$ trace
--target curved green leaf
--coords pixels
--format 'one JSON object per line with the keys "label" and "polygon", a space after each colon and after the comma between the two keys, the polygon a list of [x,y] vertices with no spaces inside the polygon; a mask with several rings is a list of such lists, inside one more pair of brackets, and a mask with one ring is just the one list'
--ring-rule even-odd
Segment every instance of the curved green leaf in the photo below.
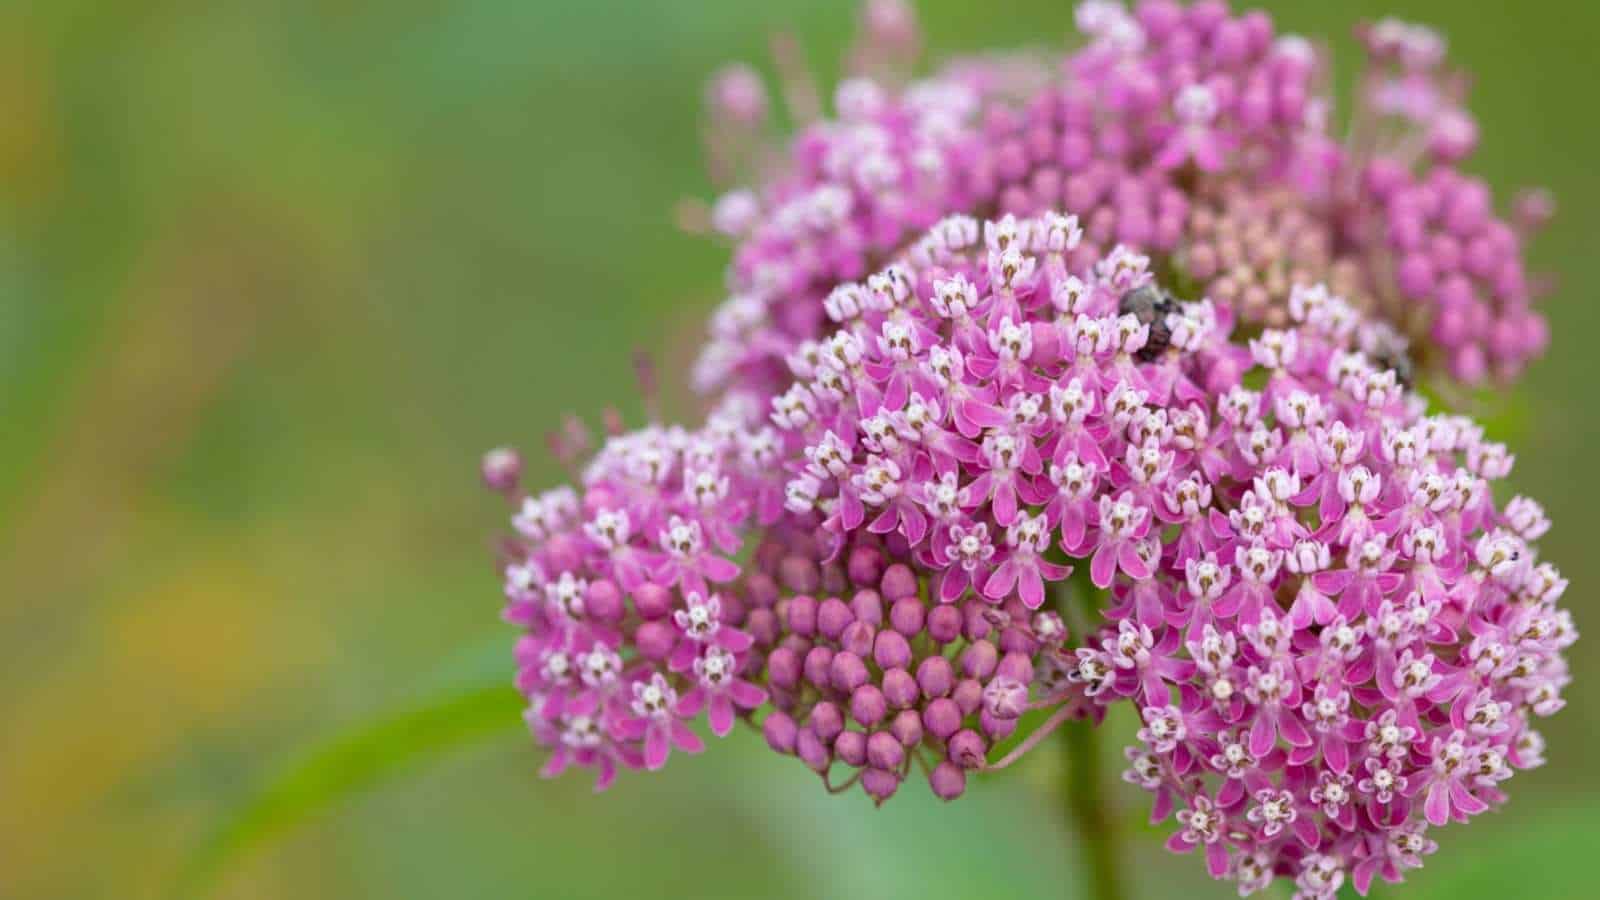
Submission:
{"label": "curved green leaf", "polygon": [[435,697],[362,726],[310,752],[267,781],[231,813],[191,861],[176,891],[179,897],[202,897],[232,862],[353,795],[383,782],[408,766],[521,727],[521,698],[505,683],[486,686],[480,684]]}

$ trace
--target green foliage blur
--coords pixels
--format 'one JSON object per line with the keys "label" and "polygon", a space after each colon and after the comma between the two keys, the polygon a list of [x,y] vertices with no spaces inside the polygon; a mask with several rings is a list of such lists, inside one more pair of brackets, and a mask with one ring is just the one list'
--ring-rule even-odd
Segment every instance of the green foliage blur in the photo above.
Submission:
{"label": "green foliage blur", "polygon": [[[541,438],[569,410],[591,416],[610,403],[640,421],[629,354],[645,347],[676,384],[718,292],[725,250],[673,228],[675,203],[711,193],[698,161],[702,79],[727,59],[766,63],[766,37],[790,28],[828,81],[854,21],[853,0],[585,0],[321,0],[17,1],[0,5],[0,797],[0,898],[172,897],[221,827],[276,772],[365,722],[510,673],[488,548],[505,510],[476,485],[478,453],[501,442],[529,449],[532,484],[562,479]],[[218,897],[552,898],[1075,897],[1074,839],[1047,789],[1060,777],[1051,753],[943,808],[918,785],[875,812],[863,796],[826,797],[799,764],[772,756],[745,730],[655,777],[630,776],[598,798],[581,775],[544,783],[510,705],[491,700],[454,719],[391,718],[379,733],[428,757],[355,743],[298,778],[294,792],[367,788],[326,808],[289,798],[274,814],[310,824],[274,830],[223,862],[205,894]],[[1346,53],[1354,21],[1391,12],[1442,26],[1456,61],[1472,70],[1484,141],[1472,168],[1506,189],[1534,182],[1554,189],[1562,211],[1533,256],[1562,283],[1549,305],[1555,348],[1514,394],[1489,397],[1483,411],[1516,446],[1515,488],[1544,500],[1556,525],[1542,546],[1573,581],[1567,599],[1585,628],[1600,564],[1594,550],[1597,316],[1585,274],[1600,243],[1600,122],[1592,113],[1600,7],[1583,1],[1506,4],[1364,0],[1339,4],[1270,3],[1285,28],[1329,37]],[[1444,847],[1399,897],[1592,897],[1592,849],[1600,843],[1600,778],[1588,740],[1600,733],[1600,665],[1580,642],[1568,709],[1548,724],[1549,765],[1514,780],[1508,809],[1437,835]],[[994,4],[927,0],[922,20],[935,53],[1064,41],[1071,11],[1062,0]],[[1142,898],[1231,896],[1141,825],[1144,796],[1120,783],[1109,788],[1132,834],[1134,881]],[[462,752],[441,752],[457,738],[487,733]]]}

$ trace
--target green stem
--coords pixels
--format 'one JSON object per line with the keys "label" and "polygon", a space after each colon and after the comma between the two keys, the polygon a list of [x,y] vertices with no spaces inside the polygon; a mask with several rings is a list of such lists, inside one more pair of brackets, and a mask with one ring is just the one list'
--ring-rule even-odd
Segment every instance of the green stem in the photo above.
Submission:
{"label": "green stem", "polygon": [[[1075,832],[1088,882],[1088,896],[1096,900],[1125,900],[1127,893],[1121,837],[1104,790],[1105,773],[1100,748],[1100,731],[1091,721],[1084,719],[1066,723],[1063,727],[1064,772],[1061,783],[1067,815]],[[1087,567],[1079,566],[1077,572],[1053,594],[1057,605],[1081,643],[1099,621],[1102,594],[1087,578]]]}
{"label": "green stem", "polygon": [[1069,818],[1073,824],[1089,883],[1088,895],[1096,900],[1124,900],[1127,894],[1122,869],[1124,863],[1120,839],[1102,789],[1104,774],[1099,749],[1099,732],[1090,720],[1067,722],[1063,727],[1063,746],[1065,753],[1065,772],[1062,784]]}

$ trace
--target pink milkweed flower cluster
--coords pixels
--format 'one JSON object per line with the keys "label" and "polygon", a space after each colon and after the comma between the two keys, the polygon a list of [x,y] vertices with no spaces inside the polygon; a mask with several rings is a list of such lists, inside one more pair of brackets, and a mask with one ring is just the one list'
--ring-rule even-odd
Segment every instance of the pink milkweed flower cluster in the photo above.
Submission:
{"label": "pink milkweed flower cluster", "polygon": [[[1124,779],[1152,793],[1154,822],[1171,820],[1171,850],[1200,851],[1209,872],[1249,894],[1285,877],[1308,899],[1400,877],[1436,849],[1428,830],[1503,802],[1502,781],[1544,759],[1534,719],[1559,710],[1575,628],[1559,602],[1567,583],[1534,547],[1550,524],[1532,499],[1494,500],[1514,457],[1466,417],[1428,413],[1408,369],[1466,382],[1512,377],[1547,341],[1521,257],[1524,237],[1549,214],[1548,198],[1532,194],[1502,221],[1484,184],[1458,171],[1478,137],[1437,33],[1386,19],[1359,31],[1367,60],[1346,135],[1335,139],[1325,53],[1221,2],[1082,3],[1076,14],[1084,43],[1058,60],[1018,54],[957,60],[926,81],[904,78],[920,41],[915,19],[899,0],[871,0],[830,122],[784,41],[775,48],[799,135],[773,152],[766,90],[752,69],[730,67],[709,88],[712,172],[754,178],[706,210],[705,224],[735,240],[729,299],[717,312],[693,380],[716,404],[702,427],[613,431],[571,488],[524,495],[520,456],[502,449],[484,457],[483,481],[515,504],[500,561],[528,727],[551,752],[546,774],[589,768],[603,789],[621,769],[654,769],[703,747],[698,721],[721,737],[743,720],[837,791],[858,789],[881,804],[917,771],[941,799],[960,797],[969,778],[1016,762],[1062,722],[1128,703],[1140,725]],[[1101,617],[1068,634],[1063,599],[1095,590]],[[557,443],[574,459],[586,439],[571,428]]]}
{"label": "pink milkweed flower cluster", "polygon": [[[705,713],[714,733],[757,717],[769,746],[814,768],[833,791],[858,786],[881,803],[918,767],[939,797],[959,796],[969,775],[1009,765],[1061,722],[1128,700],[1142,719],[1127,778],[1155,794],[1154,819],[1175,816],[1172,850],[1203,849],[1209,871],[1249,892],[1285,875],[1308,897],[1329,896],[1347,877],[1363,892],[1375,875],[1394,881],[1433,847],[1426,828],[1472,816],[1503,800],[1499,782],[1543,759],[1531,719],[1560,709],[1573,622],[1557,605],[1566,583],[1532,545],[1550,525],[1535,502],[1519,497],[1497,508],[1489,485],[1509,473],[1513,457],[1464,417],[1424,415],[1425,403],[1357,349],[1367,325],[1349,302],[1316,285],[1291,294],[1288,326],[1236,343],[1212,302],[1175,300],[1156,283],[1149,258],[1120,245],[1082,268],[1069,263],[1085,237],[1075,217],[1048,214],[1038,219],[944,220],[866,282],[839,285],[825,305],[838,330],[790,362],[798,380],[771,401],[767,422],[733,396],[696,432],[656,427],[611,439],[584,475],[584,491],[521,498],[506,556],[507,618],[527,630],[516,652],[532,730],[554,750],[549,771],[591,766],[607,784],[618,767],[658,768],[672,751],[701,749],[690,722]],[[1103,624],[1074,646],[1051,598],[1076,566],[1111,597]],[[486,458],[485,479],[511,494],[506,457]],[[1015,736],[1024,713],[1052,710],[1037,731]]]}
{"label": "pink milkweed flower cluster", "polygon": [[[583,494],[564,487],[529,497],[517,493],[517,457],[501,449],[484,458],[485,483],[514,500],[513,532],[502,551],[506,620],[525,630],[515,652],[530,729],[553,752],[544,773],[554,776],[574,765],[595,770],[598,788],[609,786],[619,769],[658,769],[674,750],[700,752],[703,742],[687,724],[702,717],[718,737],[758,709],[768,744],[811,765],[835,791],[857,786],[881,803],[920,763],[937,795],[950,800],[965,791],[967,769],[984,766],[990,742],[1012,734],[1039,673],[1062,654],[1067,630],[1057,613],[983,602],[929,606],[911,557],[869,533],[840,542],[818,532],[815,520],[785,512],[782,435],[771,426],[750,426],[748,410],[720,411],[699,431],[655,427],[611,438],[583,474]],[[747,572],[730,561],[757,537]],[[1066,685],[1061,679],[1049,696],[1059,703]]]}
{"label": "pink milkweed flower cluster", "polygon": [[1075,219],[1052,216],[961,229],[947,222],[913,247],[905,262],[837,292],[857,297],[816,357],[800,365],[804,379],[774,401],[774,421],[803,438],[805,466],[787,488],[791,512],[817,514],[827,535],[881,534],[912,557],[940,603],[969,597],[1036,610],[1072,564],[1088,564],[1092,584],[1112,591],[1108,628],[1076,650],[1066,676],[1097,702],[1131,699],[1143,720],[1128,779],[1156,793],[1156,821],[1180,808],[1172,850],[1204,849],[1210,872],[1252,890],[1276,874],[1297,874],[1302,896],[1331,895],[1347,872],[1360,890],[1415,863],[1424,828],[1467,819],[1503,799],[1499,783],[1543,758],[1530,719],[1558,711],[1568,674],[1561,651],[1577,638],[1570,615],[1556,605],[1567,584],[1531,544],[1550,527],[1537,503],[1520,497],[1497,509],[1489,486],[1509,473],[1513,457],[1464,417],[1423,415],[1423,402],[1358,351],[1360,323],[1348,303],[1316,286],[1291,295],[1289,329],[1266,329],[1242,347],[1228,342],[1210,303],[1171,303],[1156,323],[1128,310],[1152,282],[1148,259],[1121,248],[1076,274],[1064,262],[1080,238]]}
{"label": "pink milkweed flower cluster", "polygon": [[686,724],[703,713],[715,735],[727,735],[739,714],[762,705],[768,693],[746,678],[757,634],[771,634],[771,614],[748,610],[741,594],[727,589],[740,570],[730,557],[743,544],[748,521],[757,515],[770,522],[781,508],[781,487],[770,482],[779,442],[771,430],[750,431],[716,417],[699,431],[656,427],[612,438],[583,473],[584,494],[566,488],[519,497],[502,450],[485,458],[485,481],[516,500],[512,535],[504,544],[505,619],[526,632],[516,647],[517,686],[528,698],[527,721],[536,738],[555,749],[544,772],[553,776],[574,765],[596,770],[600,789],[610,784],[619,768],[660,769],[674,749],[698,753],[703,743]]}
{"label": "pink milkweed flower cluster", "polygon": [[[1336,135],[1329,59],[1304,37],[1277,34],[1265,12],[1231,13],[1223,1],[1144,0],[1131,11],[1119,3],[1090,0],[1077,8],[1082,45],[1056,60],[1020,56],[958,60],[930,78],[898,87],[875,62],[907,60],[907,28],[875,29],[872,21],[910,22],[902,2],[870,2],[867,35],[851,58],[866,75],[842,82],[835,95],[836,118],[806,123],[788,146],[761,159],[755,185],[723,194],[709,217],[712,227],[735,240],[728,299],[716,315],[695,379],[704,392],[731,389],[769,396],[786,382],[785,357],[826,332],[821,301],[840,281],[856,280],[898,254],[912,238],[948,215],[1035,214],[1063,207],[1080,215],[1086,238],[1071,261],[1080,266],[1120,243],[1152,256],[1156,267],[1242,322],[1283,327],[1292,288],[1325,282],[1389,331],[1372,331],[1369,353],[1393,358],[1409,345],[1425,371],[1469,383],[1514,377],[1547,343],[1546,325],[1531,305],[1538,288],[1524,271],[1522,244],[1549,212],[1548,200],[1534,195],[1508,220],[1496,216],[1488,186],[1457,168],[1475,150],[1478,129],[1463,104],[1465,78],[1446,66],[1443,39],[1428,29],[1387,19],[1361,29],[1365,61],[1345,134]],[[713,103],[714,156],[730,156],[728,134],[755,148],[748,101]],[[811,99],[793,105],[803,120],[815,111],[814,92],[794,91]]]}

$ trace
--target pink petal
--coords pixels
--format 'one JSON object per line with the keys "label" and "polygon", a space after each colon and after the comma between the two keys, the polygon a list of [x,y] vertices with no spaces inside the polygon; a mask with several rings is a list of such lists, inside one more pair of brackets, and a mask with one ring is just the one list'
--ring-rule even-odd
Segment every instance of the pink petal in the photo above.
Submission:
{"label": "pink petal", "polygon": [[1005,412],[990,404],[970,399],[967,403],[967,413],[973,421],[986,428],[994,428],[1009,425],[1009,420]]}
{"label": "pink petal", "polygon": [[568,768],[570,761],[570,754],[564,749],[557,749],[542,768],[540,773],[543,778],[551,778],[558,777]]}
{"label": "pink petal", "polygon": [[993,571],[983,586],[983,594],[991,599],[1002,599],[1008,595],[1016,584],[1018,576],[1017,567],[1014,561],[1008,559]]}
{"label": "pink petal", "polygon": [[1044,590],[1043,581],[1037,568],[1031,566],[1020,572],[1018,582],[1021,597],[1025,606],[1030,609],[1038,609],[1044,601]]}
{"label": "pink petal", "polygon": [[1041,558],[1035,558],[1035,566],[1042,576],[1049,581],[1058,581],[1066,579],[1074,569],[1071,565],[1062,565],[1049,562]]}
{"label": "pink petal", "polygon": [[1258,712],[1252,726],[1249,737],[1249,747],[1252,754],[1258,758],[1265,756],[1274,746],[1276,730],[1270,716],[1262,712]]}
{"label": "pink petal", "polygon": [[695,659],[699,653],[699,646],[693,640],[683,639],[675,647],[668,660],[669,667],[672,671],[681,672],[688,671],[692,666]]}
{"label": "pink petal", "polygon": [[1007,478],[1000,481],[995,490],[994,501],[994,511],[996,522],[1003,526],[1008,526],[1016,520],[1018,507],[1015,487],[1012,479]]}
{"label": "pink petal", "polygon": [[1301,843],[1309,849],[1316,849],[1320,842],[1320,837],[1317,829],[1311,818],[1302,812],[1293,824],[1294,833]]}
{"label": "pink petal", "polygon": [[961,504],[965,507],[970,506],[974,507],[979,505],[990,496],[993,490],[994,476],[991,472],[984,472],[963,488],[960,497]]}
{"label": "pink petal", "polygon": [[1429,786],[1425,803],[1425,815],[1430,824],[1437,826],[1442,826],[1448,823],[1450,809],[1448,788],[1444,783],[1436,781]]}
{"label": "pink petal", "polygon": [[1319,514],[1323,522],[1335,522],[1343,516],[1345,509],[1345,502],[1338,492],[1336,479],[1330,473],[1324,477],[1322,496],[1319,505]]}
{"label": "pink petal", "polygon": [[1135,579],[1145,579],[1151,575],[1151,570],[1148,564],[1138,553],[1134,544],[1130,541],[1123,544],[1119,552],[1118,561],[1123,572]]}
{"label": "pink petal", "polygon": [[924,513],[920,510],[910,506],[902,508],[901,517],[902,531],[909,543],[914,546],[920,543],[927,534],[928,522]]}
{"label": "pink petal", "polygon": [[668,760],[670,753],[670,747],[667,734],[662,728],[649,728],[645,735],[644,761],[647,769],[654,771],[661,769]]}
{"label": "pink petal", "polygon": [[707,697],[707,692],[703,687],[698,685],[681,697],[675,710],[678,715],[685,717],[692,717],[696,715],[704,708]]}
{"label": "pink petal", "polygon": [[1368,893],[1379,863],[1376,859],[1370,858],[1364,860],[1355,867],[1352,874],[1352,882],[1358,895],[1365,897]]}
{"label": "pink petal", "polygon": [[671,724],[671,734],[672,742],[676,747],[689,753],[698,753],[704,750],[704,744],[697,734],[681,721],[673,720]]}
{"label": "pink petal", "polygon": [[650,730],[648,721],[642,718],[628,718],[615,721],[610,728],[614,737],[621,740],[637,741],[646,738]]}
{"label": "pink petal", "polygon": [[1209,873],[1215,879],[1220,879],[1227,873],[1229,866],[1229,855],[1221,840],[1206,844],[1206,860]]}
{"label": "pink petal", "polygon": [[1077,449],[1081,460],[1087,463],[1091,462],[1103,473],[1106,469],[1106,458],[1099,445],[1091,436],[1085,433],[1080,433],[1077,442]]}
{"label": "pink petal", "polygon": [[908,389],[905,375],[897,370],[891,377],[882,398],[882,406],[892,410],[900,409],[905,406],[908,398]]}
{"label": "pink petal", "polygon": [[1144,693],[1146,705],[1166,705],[1170,700],[1170,694],[1165,683],[1153,667],[1145,669],[1142,674],[1141,687]]}
{"label": "pink petal", "polygon": [[1155,824],[1165,820],[1172,810],[1172,798],[1170,792],[1164,788],[1157,791],[1152,808],[1150,823]]}
{"label": "pink petal", "polygon": [[708,719],[712,732],[719,737],[724,737],[732,730],[734,722],[734,715],[733,704],[726,695],[719,695],[711,700]]}
{"label": "pink petal", "polygon": [[952,406],[952,418],[960,434],[969,439],[975,438],[982,432],[982,427],[971,419],[967,414],[965,401]]}
{"label": "pink petal", "polygon": [[940,601],[944,603],[951,603],[960,597],[966,590],[971,581],[970,575],[965,569],[958,565],[945,569],[940,581],[939,594]]}
{"label": "pink petal", "polygon": [[631,593],[646,581],[646,573],[643,566],[636,563],[618,567],[618,582],[624,590]]}
{"label": "pink petal", "polygon": [[1224,618],[1232,617],[1240,610],[1244,597],[1245,587],[1242,583],[1233,585],[1212,606],[1212,612],[1219,617]]}
{"label": "pink petal", "polygon": [[765,690],[747,681],[735,680],[729,692],[731,697],[735,704],[744,709],[754,709],[766,701],[768,695]]}
{"label": "pink petal", "polygon": [[1313,744],[1313,739],[1295,714],[1291,711],[1286,710],[1278,719],[1279,729],[1285,739],[1292,745],[1299,747],[1306,747]]}
{"label": "pink petal", "polygon": [[865,510],[859,498],[853,490],[841,490],[839,508],[841,522],[847,531],[852,531],[859,527],[865,516]]}
{"label": "pink petal", "polygon": [[1312,611],[1316,592],[1307,585],[1303,585],[1301,589],[1296,595],[1287,615],[1287,621],[1296,630],[1302,630],[1310,626],[1314,619]]}
{"label": "pink petal", "polygon": [[1334,771],[1343,773],[1349,770],[1349,758],[1348,745],[1342,738],[1332,735],[1323,737],[1323,749],[1325,758],[1328,764]]}
{"label": "pink petal", "polygon": [[855,386],[858,410],[863,417],[869,416],[876,412],[882,405],[882,393],[872,381],[865,379],[855,379]]}
{"label": "pink petal", "polygon": [[1337,609],[1329,598],[1319,593],[1313,592],[1313,604],[1312,608],[1313,614],[1313,621],[1318,625],[1325,625],[1333,621],[1337,614]]}
{"label": "pink petal", "polygon": [[1062,535],[1062,549],[1069,553],[1076,555],[1083,546],[1087,525],[1086,516],[1079,504],[1072,504],[1067,507],[1063,516],[1061,525]]}
{"label": "pink petal", "polygon": [[1313,586],[1319,591],[1327,595],[1336,595],[1344,591],[1354,578],[1354,573],[1346,569],[1317,572],[1311,578]]}
{"label": "pink petal", "polygon": [[1111,585],[1115,573],[1117,548],[1109,544],[1103,542],[1096,549],[1091,561],[1091,579],[1094,584],[1102,589],[1107,588]]}
{"label": "pink petal", "polygon": [[1356,818],[1354,805],[1347,804],[1340,809],[1339,815],[1335,820],[1340,826],[1346,830],[1354,830]]}
{"label": "pink petal", "polygon": [[538,687],[543,678],[540,666],[529,665],[519,669],[514,681],[514,685],[519,692],[525,695],[529,694]]}
{"label": "pink petal", "polygon": [[1451,785],[1450,791],[1452,803],[1457,812],[1468,816],[1482,813],[1488,809],[1488,804],[1471,794],[1461,782],[1455,780]]}
{"label": "pink petal", "polygon": [[617,773],[617,768],[614,762],[608,757],[603,757],[597,762],[598,774],[593,789],[597,793],[605,791],[614,783]]}
{"label": "pink petal", "polygon": [[538,604],[526,601],[511,602],[502,612],[502,620],[509,624],[518,625],[530,625],[535,621],[538,610]]}

